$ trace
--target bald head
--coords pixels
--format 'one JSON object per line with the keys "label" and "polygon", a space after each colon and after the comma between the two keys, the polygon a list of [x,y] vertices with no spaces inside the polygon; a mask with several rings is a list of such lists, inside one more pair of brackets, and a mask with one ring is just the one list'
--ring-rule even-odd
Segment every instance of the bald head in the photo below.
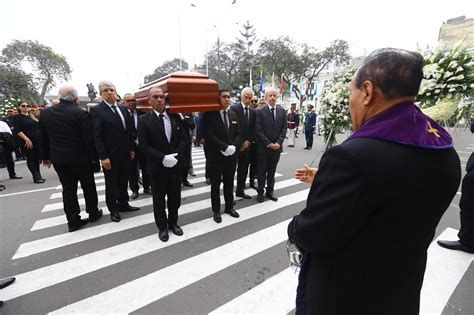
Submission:
{"label": "bald head", "polygon": [[278,95],[277,91],[273,88],[267,88],[265,92],[265,99],[268,104],[273,107],[277,104],[276,103]]}
{"label": "bald head", "polygon": [[59,98],[60,100],[68,102],[72,102],[78,104],[79,99],[77,90],[72,86],[64,86],[60,88],[58,94],[59,94]]}

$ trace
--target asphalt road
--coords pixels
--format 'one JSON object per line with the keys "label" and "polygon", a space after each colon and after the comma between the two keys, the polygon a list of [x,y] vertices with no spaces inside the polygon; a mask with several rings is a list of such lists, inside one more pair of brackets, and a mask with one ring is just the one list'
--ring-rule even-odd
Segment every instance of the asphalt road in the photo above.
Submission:
{"label": "asphalt road", "polygon": [[[289,267],[284,245],[288,220],[303,209],[309,186],[292,179],[294,169],[312,161],[322,146],[321,137],[316,137],[312,151],[303,150],[303,137],[301,133],[295,148],[285,148],[277,170],[278,175],[275,193],[280,198],[278,202],[266,201],[261,205],[254,200],[238,200],[235,209],[242,215],[238,220],[224,214],[220,226],[212,221],[209,187],[204,183],[203,172],[204,157],[199,148],[193,151],[195,169],[200,174],[192,180],[194,188],[184,188],[179,221],[185,233],[181,238],[171,234],[167,244],[159,241],[153,219],[151,197],[143,194],[130,204],[141,206],[140,211],[122,214],[122,223],[114,223],[106,216],[74,233],[68,233],[62,208],[61,188],[54,170],[42,170],[47,183],[34,185],[24,162],[17,163],[17,174],[25,178],[21,180],[8,180],[6,169],[0,170],[0,183],[7,185],[7,190],[0,192],[0,277],[17,276],[17,282],[0,291],[0,299],[6,301],[0,310],[1,314],[88,313],[182,314],[227,313],[293,313],[297,275]],[[421,313],[426,314],[474,314],[474,256],[442,249],[433,243],[429,250],[428,264],[422,296]],[[459,193],[441,220],[435,237],[455,239],[459,224]],[[454,135],[456,148],[464,165],[474,148],[474,136],[465,131],[456,131]],[[96,174],[98,192],[102,199],[104,195],[102,174]],[[318,163],[320,154],[313,164]],[[253,190],[246,191],[255,194]]]}

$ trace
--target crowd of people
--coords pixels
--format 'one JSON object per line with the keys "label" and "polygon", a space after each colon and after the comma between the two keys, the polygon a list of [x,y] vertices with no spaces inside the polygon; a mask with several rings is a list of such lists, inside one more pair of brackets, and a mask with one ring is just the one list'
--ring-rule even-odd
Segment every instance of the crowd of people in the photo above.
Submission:
{"label": "crowd of people", "polygon": [[[225,204],[223,213],[238,219],[239,215],[234,208],[234,178],[237,173],[235,196],[247,199],[251,198],[244,190],[252,188],[258,191],[257,201],[262,202],[267,198],[274,201],[279,200],[274,193],[274,177],[289,123],[286,110],[277,104],[277,92],[271,88],[266,91],[264,99],[258,100],[251,88],[244,88],[241,93],[241,100],[231,106],[230,91],[223,89],[219,90],[220,111],[197,113],[170,113],[165,93],[159,88],[153,87],[148,90],[148,100],[151,110],[145,111],[137,109],[137,102],[133,93],[124,93],[122,103],[113,83],[103,80],[99,85],[99,91],[102,101],[88,111],[79,106],[79,98],[76,89],[69,85],[59,89],[58,101],[35,117],[27,101],[18,101],[18,115],[7,115],[14,146],[4,152],[9,158],[9,178],[20,178],[15,174],[12,154],[13,148],[18,148],[25,157],[34,182],[39,184],[45,181],[40,171],[40,161],[46,167],[53,167],[62,185],[63,203],[70,233],[89,223],[97,220],[105,213],[99,208],[94,172],[104,171],[106,203],[112,221],[121,222],[120,212],[140,210],[129,204],[129,200],[138,198],[141,183],[144,194],[153,195],[153,210],[161,241],[169,240],[169,231],[181,236],[183,232],[178,223],[178,212],[181,202],[181,187],[193,187],[187,176],[196,176],[192,164],[192,142],[202,146],[206,159],[205,175],[207,184],[211,185],[211,204],[214,222],[222,223],[220,193],[221,182],[223,184]],[[81,218],[77,192],[78,182],[83,190],[88,218]],[[133,192],[129,197],[128,188]]]}
{"label": "crowd of people", "polygon": [[[455,195],[461,179],[460,161],[448,132],[420,111],[414,102],[423,76],[423,57],[418,53],[397,49],[381,49],[370,54],[351,80],[349,106],[354,133],[342,143],[326,151],[322,157],[318,169],[307,166],[296,171],[296,178],[311,185],[305,208],[288,225],[289,242],[299,258],[294,264],[301,266],[296,303],[296,314],[418,314],[421,288],[427,259],[427,251],[439,222]],[[159,239],[164,242],[168,241],[170,232],[180,237],[184,233],[178,223],[182,186],[193,186],[186,178],[194,175],[191,157],[192,146],[202,146],[206,159],[206,182],[211,185],[210,202],[214,220],[218,225],[223,219],[222,214],[239,219],[239,214],[234,207],[234,178],[237,174],[235,197],[250,199],[244,190],[252,188],[258,190],[257,201],[279,201],[274,192],[275,174],[288,128],[289,147],[294,147],[300,119],[295,106],[291,106],[289,113],[276,103],[278,94],[272,87],[266,90],[264,99],[258,100],[251,88],[241,90],[241,101],[231,105],[231,93],[225,89],[218,90],[220,110],[212,112],[172,114],[168,109],[167,96],[160,87],[150,87],[147,98],[152,110],[145,112],[138,111],[133,93],[124,94],[124,104],[120,106],[114,83],[103,81],[98,85],[102,102],[90,109],[90,113],[80,108],[77,92],[71,85],[59,89],[59,103],[43,111],[39,120],[30,116],[27,102],[19,102],[20,114],[12,122],[35,182],[44,181],[39,170],[39,159],[47,167],[53,166],[63,187],[63,202],[70,232],[103,217],[103,210],[98,207],[94,175],[100,163],[105,176],[106,202],[112,222],[121,222],[120,212],[140,210],[129,204],[128,185],[133,199],[139,196],[139,171],[141,167],[144,193],[152,195],[154,216]],[[473,163],[468,163],[468,174],[463,182],[462,227],[458,241],[439,243],[444,247],[473,253],[472,202],[465,193],[472,185]],[[312,148],[316,122],[313,106],[308,106],[304,124],[307,150]],[[78,181],[83,189],[88,219],[81,218],[77,194]],[[220,185],[224,190],[224,209],[221,213]]]}

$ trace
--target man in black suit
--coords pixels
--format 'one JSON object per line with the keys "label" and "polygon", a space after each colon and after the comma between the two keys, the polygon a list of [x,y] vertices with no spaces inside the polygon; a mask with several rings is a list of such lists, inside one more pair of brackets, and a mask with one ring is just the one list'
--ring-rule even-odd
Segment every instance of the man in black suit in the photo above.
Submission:
{"label": "man in black suit", "polygon": [[[79,100],[77,91],[72,86],[66,86],[59,89],[60,103],[43,111],[39,120],[42,159],[45,166],[49,168],[52,163],[62,185],[63,204],[70,232],[77,230],[88,222],[93,222],[100,218],[103,213],[98,207],[98,200],[93,171],[93,164],[96,159],[92,129],[89,113],[79,108]],[[89,215],[89,220],[81,219],[77,193],[78,182],[80,182],[86,204],[86,211]]]}
{"label": "man in black suit", "polygon": [[116,102],[117,96],[115,86],[110,81],[101,81],[99,84],[99,91],[103,101],[97,105],[91,108],[91,117],[93,125],[94,137],[96,149],[104,171],[106,188],[106,203],[111,215],[111,220],[119,223],[121,219],[119,211],[136,211],[140,208],[128,205],[128,197],[127,187],[129,168],[129,161],[134,158],[132,135],[132,128],[131,120],[127,118],[127,112],[123,107],[119,107]]}
{"label": "man in black suit", "polygon": [[211,183],[211,198],[212,210],[214,214],[214,220],[218,223],[222,222],[220,211],[220,185],[222,181],[224,188],[225,212],[238,219],[239,215],[233,208],[233,183],[235,172],[237,156],[236,151],[241,146],[243,141],[237,116],[234,112],[228,109],[230,105],[230,95],[229,91],[225,89],[220,89],[219,95],[221,110],[217,112],[208,112],[204,114],[205,132],[205,144],[207,152],[206,157],[209,161],[210,168],[208,169],[208,173]]}
{"label": "man in black suit", "polygon": [[244,192],[246,179],[247,177],[249,165],[249,155],[250,147],[254,144],[256,135],[256,110],[250,106],[255,92],[249,87],[245,87],[241,93],[241,102],[235,104],[230,107],[230,110],[236,114],[241,128],[243,142],[238,151],[237,185],[236,190],[236,196],[246,199],[252,198]]}
{"label": "man in black suit", "polygon": [[[168,228],[176,235],[180,236],[183,235],[183,231],[178,224],[178,212],[181,202],[181,180],[185,149],[190,146],[190,142],[189,138],[176,115],[169,115],[165,109],[165,95],[161,88],[155,87],[151,87],[148,92],[148,102],[154,109],[141,117],[138,126],[138,136],[141,149],[148,159],[148,173],[151,185],[153,198],[153,209],[156,224],[159,230],[159,237],[161,241],[165,242],[169,239]],[[165,197],[167,197],[168,218],[165,209]]]}
{"label": "man in black suit", "polygon": [[274,193],[274,178],[278,162],[279,162],[283,142],[286,136],[287,126],[287,117],[286,110],[280,106],[276,106],[277,94],[276,89],[270,88],[265,91],[265,100],[267,104],[257,111],[257,150],[258,154],[257,161],[258,167],[257,171],[258,185],[258,202],[264,202],[264,195],[265,181],[267,185],[265,196],[274,201],[278,200]]}
{"label": "man in black suit", "polygon": [[125,109],[131,122],[132,128],[132,139],[134,143],[133,147],[135,154],[135,158],[130,160],[129,178],[128,178],[130,190],[132,191],[131,199],[137,199],[139,195],[139,185],[138,181],[139,175],[139,170],[138,163],[142,169],[142,173],[143,185],[144,193],[151,195],[150,185],[149,184],[148,177],[146,174],[146,159],[140,151],[137,132],[138,126],[139,116],[143,114],[143,112],[137,110],[136,105],[136,100],[134,95],[130,93],[126,93],[124,96],[124,103],[126,107]]}
{"label": "man in black suit", "polygon": [[326,151],[322,157],[318,170],[309,168],[297,170],[297,178],[312,183],[305,209],[291,221],[288,227],[288,235],[303,251],[304,256],[299,277],[296,313],[319,314],[360,314],[369,315],[392,314],[419,314],[420,295],[427,259],[427,250],[433,238],[440,219],[456,194],[460,180],[460,161],[448,132],[420,111],[414,103],[423,77],[423,58],[419,53],[396,49],[379,49],[368,56],[351,81],[349,107],[354,132],[346,141]]}

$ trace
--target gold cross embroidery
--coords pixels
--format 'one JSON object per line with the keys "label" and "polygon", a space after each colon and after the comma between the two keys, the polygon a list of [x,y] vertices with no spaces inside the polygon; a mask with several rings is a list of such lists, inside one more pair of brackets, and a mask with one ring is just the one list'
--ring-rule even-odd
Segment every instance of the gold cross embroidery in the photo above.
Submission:
{"label": "gold cross embroidery", "polygon": [[433,128],[430,123],[429,121],[428,123],[428,127],[429,127],[427,131],[430,133],[434,133],[435,136],[439,138],[440,137],[442,137],[439,134],[438,130]]}

